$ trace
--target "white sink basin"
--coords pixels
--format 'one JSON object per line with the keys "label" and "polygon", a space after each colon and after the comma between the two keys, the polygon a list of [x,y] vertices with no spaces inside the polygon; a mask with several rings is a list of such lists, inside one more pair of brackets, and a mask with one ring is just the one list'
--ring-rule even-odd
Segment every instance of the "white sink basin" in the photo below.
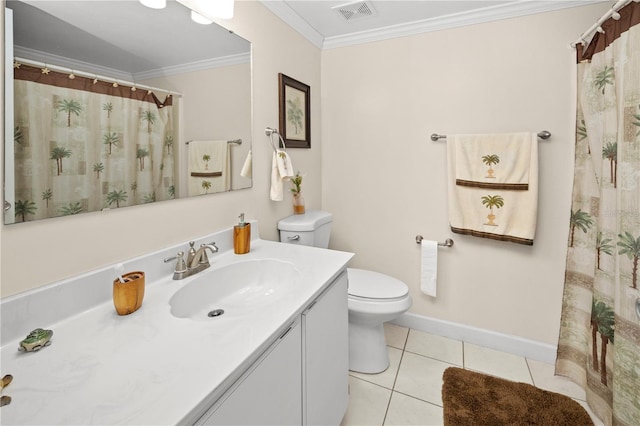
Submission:
{"label": "white sink basin", "polygon": [[254,312],[259,308],[268,306],[285,298],[293,286],[298,284],[299,272],[292,263],[282,261],[275,259],[260,259],[243,261],[202,272],[173,295],[169,302],[171,309],[171,314],[179,318],[189,318],[200,321],[211,321],[221,315],[221,310],[233,316]]}

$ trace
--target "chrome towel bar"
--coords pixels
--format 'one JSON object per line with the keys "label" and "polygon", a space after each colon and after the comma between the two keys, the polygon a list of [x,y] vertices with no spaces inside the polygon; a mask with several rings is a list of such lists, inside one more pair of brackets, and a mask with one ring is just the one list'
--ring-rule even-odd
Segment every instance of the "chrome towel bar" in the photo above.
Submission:
{"label": "chrome towel bar", "polygon": [[[438,246],[451,247],[453,246],[454,242],[452,239],[448,238],[442,243],[443,242],[438,242]],[[417,244],[421,244],[423,237],[422,235],[417,235],[415,239]]]}
{"label": "chrome towel bar", "polygon": [[[549,131],[543,130],[544,131],[540,131],[537,135],[539,139],[545,140],[549,139],[551,137],[551,133]],[[447,135],[442,135],[434,133],[430,136],[430,137],[433,142],[437,141],[441,139],[445,139]]]}

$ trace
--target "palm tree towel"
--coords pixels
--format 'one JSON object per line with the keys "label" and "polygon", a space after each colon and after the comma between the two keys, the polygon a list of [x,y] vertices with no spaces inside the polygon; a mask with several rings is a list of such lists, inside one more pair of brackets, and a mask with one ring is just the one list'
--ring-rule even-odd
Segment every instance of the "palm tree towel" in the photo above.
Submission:
{"label": "palm tree towel", "polygon": [[189,186],[188,190],[189,196],[200,195],[211,193],[228,191],[230,188],[229,164],[230,160],[228,150],[228,144],[226,140],[214,140],[210,141],[190,141],[188,145],[188,154]]}
{"label": "palm tree towel", "polygon": [[[452,232],[457,233],[529,245],[533,245],[537,219],[538,177],[538,155],[537,136],[533,133],[527,133],[529,151],[528,173],[520,173],[521,177],[526,175],[526,191],[521,186],[514,189],[480,185],[468,186],[456,184],[459,157],[457,153],[460,139],[467,139],[470,135],[447,135],[449,220]],[[484,163],[484,171],[489,175],[488,167],[497,175],[493,166],[504,163],[499,154],[491,151],[491,147],[484,149],[478,145],[474,150],[480,164]],[[503,158],[512,158],[514,162],[516,157],[509,154],[510,150],[502,151]],[[513,139],[513,135],[493,135],[493,139],[505,136],[505,140]],[[524,184],[523,180],[519,179],[515,184]],[[484,139],[484,135],[479,135],[478,139]]]}
{"label": "palm tree towel", "polygon": [[531,145],[537,143],[537,136],[526,132],[519,133],[465,135],[455,135],[456,175],[456,184],[459,185],[491,189],[527,190],[530,172],[531,154]]}

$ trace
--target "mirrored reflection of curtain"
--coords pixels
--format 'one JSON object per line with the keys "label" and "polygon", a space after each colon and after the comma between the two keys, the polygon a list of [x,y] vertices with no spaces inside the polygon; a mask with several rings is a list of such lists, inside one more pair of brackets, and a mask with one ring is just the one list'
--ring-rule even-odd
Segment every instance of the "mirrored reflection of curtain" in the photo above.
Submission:
{"label": "mirrored reflection of curtain", "polygon": [[618,22],[610,20],[604,25],[605,33],[592,41],[590,52],[579,52],[579,60],[584,60],[586,53],[591,60],[578,63],[578,100],[575,172],[561,323],[556,370],[557,374],[567,376],[585,388],[588,402],[593,411],[608,425],[640,425],[640,320],[636,314],[636,302],[640,296],[638,272],[640,255],[640,24],[640,5],[631,3],[620,11],[622,19]]}
{"label": "mirrored reflection of curtain", "polygon": [[173,141],[177,141],[177,114],[169,96],[161,103],[154,94],[142,89],[133,91],[128,87],[80,77],[70,78],[67,74],[21,65],[15,71],[15,108],[14,140],[15,150],[16,222],[25,221],[134,205],[173,198],[175,183]]}

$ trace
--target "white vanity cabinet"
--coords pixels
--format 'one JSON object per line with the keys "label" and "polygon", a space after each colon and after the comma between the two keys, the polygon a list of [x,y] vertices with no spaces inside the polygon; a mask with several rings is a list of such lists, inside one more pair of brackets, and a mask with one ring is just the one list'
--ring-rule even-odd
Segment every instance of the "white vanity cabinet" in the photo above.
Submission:
{"label": "white vanity cabinet", "polygon": [[343,273],[302,315],[302,321],[304,332],[302,336],[302,350],[304,362],[303,379],[303,395],[305,399],[303,406],[304,424],[311,425],[339,425],[348,406],[348,313],[347,274]]}
{"label": "white vanity cabinet", "polygon": [[195,424],[203,425],[339,425],[348,405],[348,332],[347,275],[344,271],[316,300],[309,304],[302,314]]}
{"label": "white vanity cabinet", "polygon": [[201,425],[299,425],[302,417],[302,392],[301,385],[302,361],[300,348],[301,332],[300,320],[295,322],[248,370],[216,403],[196,424]]}

